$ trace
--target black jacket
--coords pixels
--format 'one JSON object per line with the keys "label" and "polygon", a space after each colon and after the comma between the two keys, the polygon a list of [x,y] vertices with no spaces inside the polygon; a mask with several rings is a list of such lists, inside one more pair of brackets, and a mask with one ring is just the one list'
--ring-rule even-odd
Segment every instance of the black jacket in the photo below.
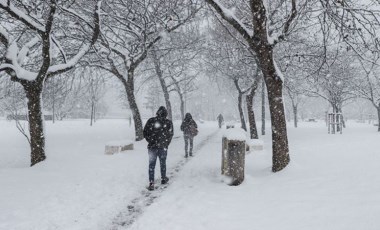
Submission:
{"label": "black jacket", "polygon": [[197,128],[197,124],[196,123],[192,118],[191,114],[187,113],[185,116],[185,118],[182,123],[180,129],[181,127],[181,131],[183,131],[185,136],[194,136],[191,132],[191,127],[193,127]]}
{"label": "black jacket", "polygon": [[165,107],[161,106],[157,112],[155,117],[149,119],[146,124],[143,131],[144,137],[147,140],[148,144],[148,148],[168,148],[174,134],[173,129],[173,125],[172,121],[171,121],[166,118],[167,116],[167,111]]}

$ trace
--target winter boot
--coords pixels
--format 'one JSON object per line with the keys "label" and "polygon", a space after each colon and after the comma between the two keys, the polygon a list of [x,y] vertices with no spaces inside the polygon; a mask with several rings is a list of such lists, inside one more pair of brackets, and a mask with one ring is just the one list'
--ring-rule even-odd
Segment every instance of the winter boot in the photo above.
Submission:
{"label": "winter boot", "polygon": [[153,191],[154,189],[154,183],[152,182],[150,182],[148,188],[146,188],[150,191]]}
{"label": "winter boot", "polygon": [[193,155],[191,151],[189,155],[191,158]]}
{"label": "winter boot", "polygon": [[167,184],[169,180],[169,178],[168,177],[164,177],[163,179],[162,177],[161,184]]}

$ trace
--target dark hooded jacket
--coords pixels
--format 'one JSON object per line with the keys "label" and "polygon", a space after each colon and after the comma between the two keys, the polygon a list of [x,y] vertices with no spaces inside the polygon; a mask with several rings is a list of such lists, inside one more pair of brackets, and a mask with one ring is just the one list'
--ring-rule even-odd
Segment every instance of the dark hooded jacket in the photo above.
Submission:
{"label": "dark hooded jacket", "polygon": [[150,118],[147,122],[144,128],[143,134],[148,143],[148,148],[168,148],[169,145],[172,139],[174,133],[173,130],[173,122],[166,118],[167,116],[167,111],[165,107],[161,106],[158,110],[156,114],[156,117]]}
{"label": "dark hooded jacket", "polygon": [[196,123],[193,119],[190,113],[186,113],[185,118],[182,123],[181,126],[181,131],[183,131],[185,136],[193,136],[195,135],[191,132],[192,128],[191,130],[192,127],[197,128],[197,124]]}

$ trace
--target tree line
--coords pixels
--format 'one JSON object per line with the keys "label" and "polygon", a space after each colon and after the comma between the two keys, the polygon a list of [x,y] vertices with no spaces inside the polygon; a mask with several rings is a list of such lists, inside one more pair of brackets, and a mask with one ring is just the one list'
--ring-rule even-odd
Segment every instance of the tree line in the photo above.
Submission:
{"label": "tree line", "polygon": [[[197,90],[197,77],[200,72],[205,73],[210,81],[215,81],[228,91],[234,93],[242,128],[249,131],[251,138],[258,138],[254,108],[260,105],[254,103],[261,88],[261,106],[265,104],[264,96],[267,97],[272,128],[273,172],[280,171],[288,165],[290,158],[285,115],[284,96],[290,101],[294,116],[294,125],[297,126],[298,108],[305,96],[320,97],[330,103],[334,112],[341,112],[346,102],[358,98],[363,98],[371,102],[377,110],[380,120],[380,81],[378,75],[379,41],[376,35],[379,25],[378,1],[320,0],[275,0],[270,2],[262,0],[169,0],[150,1],[146,0],[129,1],[119,0],[99,1],[69,0],[30,1],[18,0],[0,0],[0,78],[2,86],[0,98],[9,95],[19,103],[26,102],[28,112],[29,134],[23,126],[19,127],[29,139],[32,166],[46,159],[41,100],[49,106],[49,110],[63,118],[73,104],[69,102],[69,98],[77,99],[83,97],[83,86],[86,86],[86,92],[93,122],[104,87],[104,76],[114,79],[122,86],[133,117],[136,141],[143,140],[141,115],[136,98],[136,81],[142,84],[157,81],[172,119],[171,91],[180,97],[181,117],[186,111],[186,98],[190,92]],[[248,112],[248,117],[244,115],[244,106]],[[249,128],[245,125],[248,119]]]}

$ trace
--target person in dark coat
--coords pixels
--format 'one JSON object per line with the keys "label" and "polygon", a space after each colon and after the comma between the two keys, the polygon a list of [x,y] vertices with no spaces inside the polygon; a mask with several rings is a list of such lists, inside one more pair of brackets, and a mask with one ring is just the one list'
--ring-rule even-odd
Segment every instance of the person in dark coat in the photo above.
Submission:
{"label": "person in dark coat", "polygon": [[154,187],[154,176],[156,161],[158,156],[160,162],[161,176],[161,184],[165,184],[170,180],[166,175],[166,165],[167,151],[168,147],[171,142],[174,133],[173,130],[173,123],[167,117],[167,111],[165,107],[161,106],[158,110],[155,117],[150,118],[147,122],[144,128],[143,134],[148,143],[149,163],[149,185],[148,189],[153,191]]}
{"label": "person in dark coat", "polygon": [[[185,158],[189,157],[188,156],[188,155],[192,156],[193,144],[193,140],[195,135],[196,136],[198,132],[196,123],[193,119],[191,114],[190,113],[186,113],[185,117],[180,127],[184,134],[185,148]],[[188,148],[189,144],[190,146],[188,150]]]}
{"label": "person in dark coat", "polygon": [[224,119],[222,115],[223,114],[219,114],[217,117],[219,128],[221,128],[224,121]]}

